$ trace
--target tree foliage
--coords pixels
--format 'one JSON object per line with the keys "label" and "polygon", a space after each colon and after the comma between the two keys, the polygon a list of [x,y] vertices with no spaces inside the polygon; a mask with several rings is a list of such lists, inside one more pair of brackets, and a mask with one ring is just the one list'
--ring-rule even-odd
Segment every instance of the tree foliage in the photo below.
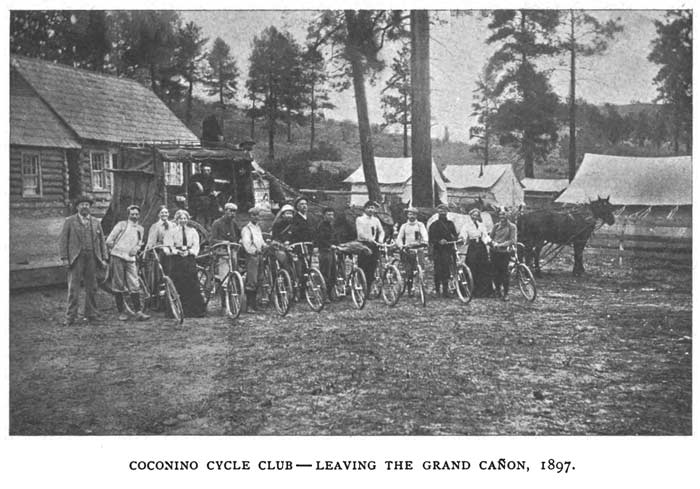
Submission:
{"label": "tree foliage", "polygon": [[212,47],[206,58],[207,62],[207,67],[204,77],[204,83],[208,88],[208,95],[217,95],[222,111],[229,103],[236,95],[238,81],[239,71],[235,60],[231,54],[229,45],[218,36],[214,42]]}
{"label": "tree foliage", "polygon": [[525,177],[534,177],[534,161],[545,159],[557,141],[557,122],[555,116],[558,105],[558,96],[553,92],[546,73],[537,71],[534,62],[537,57],[555,55],[558,51],[554,36],[560,21],[560,12],[553,10],[498,10],[491,13],[489,27],[493,32],[486,43],[498,43],[499,47],[490,59],[487,71],[495,76],[494,96],[504,99],[494,119],[494,128],[500,136],[501,143],[513,145],[524,160]]}
{"label": "tree foliage", "polygon": [[660,65],[659,71],[654,79],[658,93],[657,101],[662,101],[668,105],[673,125],[672,130],[675,153],[679,151],[679,141],[683,141],[689,153],[692,147],[692,11],[688,10],[668,11],[664,22],[655,22],[658,37],[652,42],[652,50],[648,57],[649,60]]}
{"label": "tree foliage", "polygon": [[183,78],[187,85],[186,106],[185,123],[190,124],[193,93],[193,88],[195,83],[202,81],[203,73],[202,62],[206,55],[204,48],[209,39],[202,37],[201,27],[197,26],[194,22],[190,22],[183,26],[178,27],[176,49],[174,55],[174,59],[177,73]]}
{"label": "tree foliage", "polygon": [[409,157],[408,142],[409,127],[411,123],[411,84],[410,61],[411,53],[409,44],[404,44],[393,59],[391,65],[392,75],[387,81],[382,91],[381,104],[385,126],[389,126],[397,124],[402,127],[403,137],[403,157]]}

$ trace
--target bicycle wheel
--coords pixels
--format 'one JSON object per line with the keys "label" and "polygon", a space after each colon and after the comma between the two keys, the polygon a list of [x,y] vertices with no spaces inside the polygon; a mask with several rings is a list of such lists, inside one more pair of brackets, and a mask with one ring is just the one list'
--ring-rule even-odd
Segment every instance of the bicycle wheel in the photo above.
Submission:
{"label": "bicycle wheel", "polygon": [[273,291],[274,285],[272,277],[272,273],[269,262],[265,261],[260,274],[259,278],[259,282],[258,289],[259,287],[260,297],[261,301],[267,304],[271,303],[273,299]]}
{"label": "bicycle wheel", "polygon": [[537,289],[535,280],[530,270],[526,265],[522,263],[518,265],[516,273],[519,288],[525,299],[531,302],[535,300],[537,293]]}
{"label": "bicycle wheel", "polygon": [[313,267],[308,270],[306,281],[304,285],[304,291],[307,302],[313,311],[320,312],[324,306],[324,299],[326,288],[325,281],[322,275],[318,269]]}
{"label": "bicycle wheel", "polygon": [[394,264],[389,264],[384,271],[382,294],[382,298],[387,305],[392,306],[396,305],[401,295],[401,290],[403,287],[401,283],[401,277],[398,269]]}
{"label": "bicycle wheel", "polygon": [[357,309],[363,309],[367,300],[367,284],[364,272],[359,267],[355,267],[351,276],[350,282],[352,299]]}
{"label": "bicycle wheel", "polygon": [[272,289],[272,300],[276,310],[280,316],[285,316],[288,312],[291,306],[292,286],[291,279],[288,272],[285,270],[280,268],[277,272]]}
{"label": "bicycle wheel", "polygon": [[226,309],[228,317],[232,319],[235,319],[239,317],[243,308],[243,286],[243,279],[238,271],[234,271],[230,273],[226,282]]}
{"label": "bicycle wheel", "polygon": [[404,273],[402,270],[402,265],[400,260],[395,259],[391,262],[391,266],[395,267],[398,272],[398,282],[400,286],[398,289],[399,293],[399,297],[403,296],[406,291],[406,280],[404,280]]}
{"label": "bicycle wheel", "polygon": [[474,286],[473,277],[469,268],[469,267],[463,264],[459,264],[456,268],[455,278],[457,295],[463,303],[469,303],[473,296],[473,290]]}
{"label": "bicycle wheel", "polygon": [[177,323],[182,324],[184,320],[184,313],[179,295],[171,278],[167,276],[163,276],[163,282],[165,286],[165,291],[167,306],[172,314]]}
{"label": "bicycle wheel", "polygon": [[205,305],[208,305],[210,298],[211,300],[213,278],[211,274],[207,268],[197,265],[197,277],[199,284],[200,293],[204,301]]}
{"label": "bicycle wheel", "polygon": [[346,282],[345,273],[344,260],[339,260],[337,261],[335,282],[330,289],[330,300],[338,301],[346,295]]}
{"label": "bicycle wheel", "polygon": [[375,270],[374,279],[368,293],[369,298],[375,299],[380,297],[383,286],[383,275],[382,270],[383,268],[379,263]]}
{"label": "bicycle wheel", "polygon": [[424,281],[422,266],[418,265],[416,270],[416,274],[414,278],[413,289],[417,296],[421,305],[424,307],[426,306],[426,295]]}

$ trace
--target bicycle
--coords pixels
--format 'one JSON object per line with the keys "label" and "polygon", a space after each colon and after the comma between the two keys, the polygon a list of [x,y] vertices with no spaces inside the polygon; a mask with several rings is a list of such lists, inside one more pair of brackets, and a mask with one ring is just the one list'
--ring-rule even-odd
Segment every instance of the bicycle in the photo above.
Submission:
{"label": "bicycle", "polygon": [[532,273],[528,266],[519,259],[525,247],[524,247],[523,243],[518,242],[516,246],[511,248],[511,255],[509,263],[509,272],[517,282],[522,295],[527,301],[532,302],[536,299],[537,293],[537,287],[536,282]]}
{"label": "bicycle", "polygon": [[449,241],[446,244],[452,245],[454,250],[450,265],[450,277],[448,281],[448,291],[451,293],[456,293],[460,300],[464,303],[469,303],[473,296],[474,285],[473,276],[470,269],[466,263],[460,262],[458,256],[466,256],[466,253],[459,253],[456,246],[464,242],[461,240]]}
{"label": "bicycle", "polygon": [[264,249],[261,268],[259,289],[261,298],[273,304],[278,314],[283,317],[286,315],[291,307],[293,292],[293,288],[291,276],[281,265],[276,256],[276,252],[281,251],[286,252],[286,248],[281,244],[273,241],[268,243],[268,247]]}
{"label": "bicycle", "polygon": [[370,292],[370,297],[377,297],[381,296],[385,303],[391,307],[396,305],[404,290],[405,284],[398,266],[399,260],[392,253],[399,248],[393,243],[383,243],[378,245],[380,252],[380,256],[375,273],[374,280]]}
{"label": "bicycle", "polygon": [[[319,312],[323,309],[326,290],[325,280],[319,269],[311,265],[310,254],[308,248],[314,244],[311,242],[298,242],[290,245],[287,249],[292,260],[292,282],[295,290],[299,293],[303,290],[307,302],[313,311]],[[295,264],[296,260],[301,260],[301,266],[302,276],[298,278]]]}
{"label": "bicycle", "polygon": [[425,282],[423,269],[419,255],[419,251],[426,249],[428,247],[427,243],[416,243],[418,244],[409,245],[403,248],[403,252],[407,254],[408,259],[404,265],[409,267],[406,272],[407,278],[404,282],[407,288],[409,273],[412,279],[412,290],[417,296],[420,304],[424,307],[426,306],[427,296],[425,289]]}
{"label": "bicycle", "polygon": [[[348,287],[354,304],[357,309],[363,309],[366,304],[367,298],[367,283],[365,275],[363,271],[357,264],[357,258],[358,250],[350,246],[349,242],[344,244],[330,247],[335,253],[336,278],[331,291],[331,295],[336,299],[346,296]],[[351,260],[350,264],[346,264],[346,256]]]}
{"label": "bicycle", "polygon": [[[167,246],[159,245],[145,250],[137,256],[139,285],[142,304],[152,310],[156,311],[163,310],[166,306],[177,323],[182,324],[184,321],[184,315],[181,301],[179,295],[171,278],[165,273],[157,250],[168,248]],[[150,267],[150,263],[155,264],[155,271]],[[132,313],[128,305],[126,303],[126,308]]]}
{"label": "bicycle", "polygon": [[[234,319],[239,317],[243,308],[243,294],[244,288],[243,279],[238,269],[238,252],[241,244],[226,241],[213,244],[207,252],[200,254],[197,258],[197,272],[201,294],[207,306],[213,294],[223,292],[222,303],[228,317]],[[215,272],[219,259],[225,255],[228,270],[223,278],[217,278]]]}

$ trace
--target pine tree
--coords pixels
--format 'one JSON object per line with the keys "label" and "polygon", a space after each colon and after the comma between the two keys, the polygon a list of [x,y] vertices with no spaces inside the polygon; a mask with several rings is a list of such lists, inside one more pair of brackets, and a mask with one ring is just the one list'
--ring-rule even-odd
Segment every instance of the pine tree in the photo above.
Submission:
{"label": "pine tree", "polygon": [[188,22],[185,26],[178,29],[177,44],[175,55],[175,62],[178,74],[184,79],[187,85],[185,121],[188,125],[191,120],[191,115],[194,84],[202,80],[203,72],[203,68],[201,65],[205,57],[204,48],[209,38],[202,38],[201,28],[192,22]]}
{"label": "pine tree", "polygon": [[203,81],[208,88],[208,95],[216,95],[222,112],[225,111],[228,104],[236,95],[239,72],[236,62],[231,54],[229,45],[217,36],[210,51],[206,58],[208,64]]}
{"label": "pine tree", "polygon": [[409,129],[411,118],[411,81],[410,62],[411,52],[409,44],[404,44],[392,61],[391,65],[392,75],[387,81],[383,90],[382,89],[381,105],[383,112],[383,116],[386,126],[397,124],[401,125],[403,136],[403,157],[409,157]]}

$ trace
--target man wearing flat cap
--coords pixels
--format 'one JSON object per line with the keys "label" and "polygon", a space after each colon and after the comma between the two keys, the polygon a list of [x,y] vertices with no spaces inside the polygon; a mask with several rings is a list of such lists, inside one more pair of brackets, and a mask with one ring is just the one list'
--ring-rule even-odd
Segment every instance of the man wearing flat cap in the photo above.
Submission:
{"label": "man wearing flat cap", "polygon": [[241,232],[241,243],[246,254],[246,266],[247,270],[245,287],[247,312],[252,312],[256,310],[257,292],[259,281],[258,279],[262,254],[267,245],[262,235],[262,232],[258,224],[261,209],[254,207],[248,211],[250,220],[243,228]]}
{"label": "man wearing flat cap", "polygon": [[406,267],[406,284],[407,292],[412,296],[412,288],[413,274],[416,267],[416,263],[423,261],[423,251],[419,249],[417,254],[410,254],[403,249],[419,244],[428,243],[429,238],[428,233],[424,224],[417,220],[418,212],[414,207],[409,207],[404,210],[407,216],[407,221],[402,224],[398,232],[397,243],[402,249],[401,257]]}
{"label": "man wearing flat cap", "polygon": [[95,296],[97,289],[96,267],[105,268],[107,259],[107,251],[105,245],[104,235],[99,220],[90,215],[91,206],[93,202],[91,198],[82,195],[75,202],[77,213],[67,218],[64,223],[59,240],[59,254],[62,260],[66,261],[68,266],[68,292],[65,324],[69,326],[74,324],[77,318],[80,286],[82,280],[85,290],[85,300],[84,317],[91,322],[98,319]]}
{"label": "man wearing flat cap", "polygon": [[379,249],[378,244],[383,242],[385,234],[381,222],[376,215],[378,207],[377,203],[369,199],[364,206],[364,213],[356,218],[356,223],[357,239],[371,250],[371,255],[360,254],[358,257],[358,265],[364,272],[367,282],[368,289],[369,291],[374,280],[374,276],[379,260]]}
{"label": "man wearing flat cap", "polygon": [[449,241],[455,241],[457,238],[457,232],[454,223],[447,218],[448,208],[445,204],[441,204],[437,207],[438,215],[438,219],[433,222],[428,229],[429,241],[433,248],[435,293],[439,296],[441,288],[443,296],[449,297],[448,285],[448,281],[450,274],[450,265],[453,258],[453,246],[446,243]]}
{"label": "man wearing flat cap", "polygon": [[225,241],[234,242],[239,242],[241,234],[240,229],[236,223],[235,218],[237,210],[237,205],[230,202],[224,205],[224,214],[213,222],[211,230],[211,238],[213,243]]}
{"label": "man wearing flat cap", "polygon": [[127,221],[121,221],[116,224],[107,238],[106,244],[110,254],[111,288],[115,296],[116,305],[119,315],[119,320],[124,321],[129,318],[126,314],[124,297],[127,293],[131,299],[134,315],[137,320],[146,320],[150,317],[143,312],[139,292],[140,288],[136,260],[136,256],[144,243],[144,228],[139,224],[140,212],[140,207],[136,205],[131,205],[127,208],[128,216]]}

